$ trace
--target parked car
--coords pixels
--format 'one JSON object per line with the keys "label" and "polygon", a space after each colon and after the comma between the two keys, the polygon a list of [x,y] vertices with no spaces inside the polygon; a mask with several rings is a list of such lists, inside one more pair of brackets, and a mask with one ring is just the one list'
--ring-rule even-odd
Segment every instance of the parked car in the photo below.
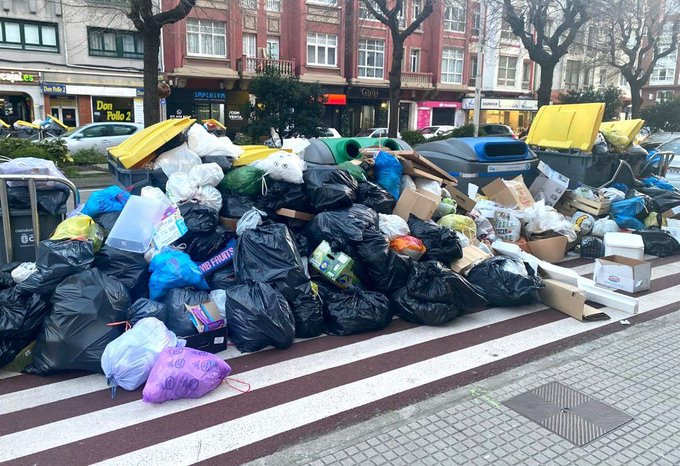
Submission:
{"label": "parked car", "polygon": [[[281,147],[281,141],[277,133],[272,127],[271,132],[271,136],[269,139],[265,140],[263,144],[269,147]],[[320,138],[340,138],[342,137],[338,131],[334,128],[319,128],[320,132],[321,130]],[[288,130],[284,132],[284,139],[294,138],[299,137],[305,137],[298,133],[293,130]]]}
{"label": "parked car", "polygon": [[680,189],[680,137],[677,137],[669,141],[659,145],[649,153],[651,154],[661,152],[670,152],[674,154],[674,158],[670,162],[666,175],[666,179],[677,189]]}
{"label": "parked car", "polygon": [[93,123],[82,126],[68,132],[60,137],[65,143],[70,153],[83,149],[95,149],[104,152],[109,148],[119,145],[129,137],[144,128],[143,124],[120,122],[122,123],[105,122],[100,123]]}
{"label": "parked car", "polygon": [[[358,133],[356,137],[385,138],[389,137],[388,136],[388,128],[367,128]],[[397,138],[401,138],[401,133],[397,131]]]}
{"label": "parked car", "polygon": [[649,135],[642,140],[640,144],[642,147],[649,151],[656,149],[661,145],[670,142],[676,138],[680,137],[680,132],[657,132]]}
{"label": "parked car", "polygon": [[435,137],[437,137],[452,131],[457,128],[455,126],[447,125],[438,125],[434,126],[429,126],[418,130],[424,137],[425,139],[429,139]]}
{"label": "parked car", "polygon": [[509,137],[514,139],[518,139],[517,135],[514,132],[510,127],[506,125],[496,124],[483,124],[479,126],[478,136],[483,137]]}

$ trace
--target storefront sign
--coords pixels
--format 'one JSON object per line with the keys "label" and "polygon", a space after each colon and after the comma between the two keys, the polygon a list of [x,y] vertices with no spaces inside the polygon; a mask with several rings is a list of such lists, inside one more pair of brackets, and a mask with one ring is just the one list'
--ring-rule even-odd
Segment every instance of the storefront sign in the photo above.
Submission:
{"label": "storefront sign", "polygon": [[324,94],[325,100],[325,104],[328,105],[346,105],[347,101],[347,96],[343,94]]}
{"label": "storefront sign", "polygon": [[389,90],[385,88],[361,87],[348,87],[346,92],[347,97],[355,99],[374,100],[385,100],[389,99]]}
{"label": "storefront sign", "polygon": [[240,111],[230,111],[229,110],[228,115],[229,120],[234,121],[241,121],[243,120],[243,116],[241,115]]}
{"label": "storefront sign", "polygon": [[134,98],[133,109],[134,107],[134,121],[143,125],[144,123],[144,117],[143,98]]}
{"label": "storefront sign", "polygon": [[[531,111],[538,111],[538,105],[537,100],[519,99],[482,98],[481,105],[481,110],[508,110]],[[464,98],[462,104],[462,108],[468,110],[474,109],[474,98]]]}
{"label": "storefront sign", "polygon": [[20,71],[7,71],[5,72],[0,72],[0,81],[7,81],[11,83],[20,82],[26,82],[31,83],[36,80],[36,76],[30,73],[24,73]]}
{"label": "storefront sign", "polygon": [[209,100],[222,101],[226,100],[225,91],[194,91],[193,96],[194,100]]}
{"label": "storefront sign", "polygon": [[92,97],[93,120],[96,122],[135,122],[134,103],[132,98],[100,97]]}
{"label": "storefront sign", "polygon": [[144,89],[142,88],[136,88],[136,96],[139,97],[143,97],[144,95]]}
{"label": "storefront sign", "polygon": [[418,107],[437,108],[447,108],[460,109],[462,106],[461,102],[455,102],[433,101],[424,101],[422,102],[418,102]]}
{"label": "storefront sign", "polygon": [[66,84],[58,83],[44,83],[42,86],[42,91],[44,94],[55,95],[67,95],[67,89]]}

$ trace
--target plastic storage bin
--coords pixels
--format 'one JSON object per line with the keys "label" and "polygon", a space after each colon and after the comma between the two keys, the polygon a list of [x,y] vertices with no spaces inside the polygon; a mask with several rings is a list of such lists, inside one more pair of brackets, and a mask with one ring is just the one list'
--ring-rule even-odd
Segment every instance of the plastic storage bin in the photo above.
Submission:
{"label": "plastic storage bin", "polygon": [[[34,231],[32,221],[32,215],[30,210],[10,209],[10,222],[14,257],[14,261],[23,262],[31,262],[35,260],[35,254]],[[51,215],[43,212],[39,213],[40,233],[39,238],[41,241],[49,238],[60,222],[62,221],[63,215]],[[4,246],[0,250],[0,264],[7,263]],[[3,229],[0,227],[0,241],[4,244],[5,238]],[[2,220],[2,212],[0,209],[0,226]]]}
{"label": "plastic storage bin", "polygon": [[132,195],[127,202],[114,226],[111,230],[106,241],[106,245],[127,251],[141,253],[146,252],[151,242],[155,228],[161,219],[164,212],[171,205],[165,200]]}
{"label": "plastic storage bin", "polygon": [[601,154],[583,153],[573,153],[542,150],[534,150],[539,159],[561,174],[569,178],[569,189],[574,189],[582,184],[594,187],[598,187],[604,184],[611,179],[618,165],[619,157],[620,154],[612,153]]}
{"label": "plastic storage bin", "polygon": [[164,189],[168,178],[162,170],[128,169],[124,168],[119,162],[110,155],[107,157],[109,172],[116,179],[119,184],[125,188],[132,186],[131,193],[138,196],[144,186],[152,186]]}

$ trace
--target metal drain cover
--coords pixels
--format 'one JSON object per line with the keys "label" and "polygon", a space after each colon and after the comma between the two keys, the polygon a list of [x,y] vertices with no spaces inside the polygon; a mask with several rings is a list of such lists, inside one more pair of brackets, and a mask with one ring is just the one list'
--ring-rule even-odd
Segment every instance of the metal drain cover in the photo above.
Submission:
{"label": "metal drain cover", "polygon": [[552,382],[513,397],[502,404],[578,446],[584,445],[634,419],[627,414],[558,382]]}

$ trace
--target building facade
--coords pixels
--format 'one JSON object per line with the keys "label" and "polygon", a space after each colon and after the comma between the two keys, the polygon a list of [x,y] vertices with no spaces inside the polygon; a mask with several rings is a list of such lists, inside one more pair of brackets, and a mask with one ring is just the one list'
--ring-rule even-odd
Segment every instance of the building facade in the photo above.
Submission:
{"label": "building facade", "polygon": [[648,84],[642,89],[643,105],[648,105],[663,102],[668,99],[676,96],[680,96],[680,67],[678,66],[680,62],[680,50],[677,50],[669,55],[659,60],[653,70]]}

